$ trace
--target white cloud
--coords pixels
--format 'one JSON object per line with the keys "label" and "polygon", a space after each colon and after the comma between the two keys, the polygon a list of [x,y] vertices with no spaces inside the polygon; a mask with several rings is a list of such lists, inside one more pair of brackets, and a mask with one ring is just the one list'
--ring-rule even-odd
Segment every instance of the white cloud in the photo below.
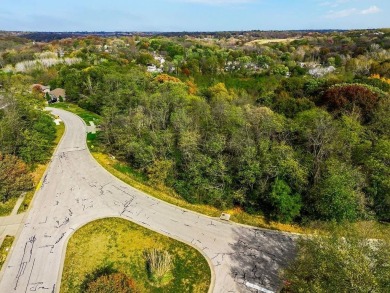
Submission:
{"label": "white cloud", "polygon": [[352,9],[347,9],[336,11],[329,11],[327,15],[325,16],[328,18],[341,18],[350,16],[357,13],[359,11],[355,8],[350,8]]}
{"label": "white cloud", "polygon": [[360,10],[356,8],[353,8],[340,10],[334,11],[336,10],[332,10],[327,13],[325,17],[328,18],[341,18],[348,17],[350,16],[359,14],[364,15],[377,13],[381,11],[381,9],[374,5],[366,9]]}
{"label": "white cloud", "polygon": [[382,10],[377,7],[377,6],[373,5],[375,6],[372,6],[367,9],[361,11],[360,13],[363,14],[372,14],[377,13],[381,11]]}

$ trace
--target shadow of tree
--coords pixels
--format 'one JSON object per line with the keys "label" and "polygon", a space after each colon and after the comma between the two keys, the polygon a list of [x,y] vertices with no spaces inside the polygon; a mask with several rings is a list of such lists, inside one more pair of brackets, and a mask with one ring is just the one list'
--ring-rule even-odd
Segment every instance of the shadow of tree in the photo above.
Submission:
{"label": "shadow of tree", "polygon": [[297,236],[279,232],[253,228],[254,229],[243,228],[239,227],[234,230],[236,241],[230,246],[234,252],[230,256],[232,264],[232,268],[231,273],[242,292],[257,292],[257,290],[247,286],[248,283],[273,291],[278,291],[281,287],[281,281],[279,277],[279,273],[280,269],[285,267],[294,257],[296,253],[296,245],[295,240]]}

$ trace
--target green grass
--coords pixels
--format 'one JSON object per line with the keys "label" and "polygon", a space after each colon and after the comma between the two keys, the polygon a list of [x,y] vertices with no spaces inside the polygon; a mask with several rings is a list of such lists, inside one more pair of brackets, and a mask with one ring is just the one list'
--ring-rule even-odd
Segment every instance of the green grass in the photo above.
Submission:
{"label": "green grass", "polygon": [[[207,292],[210,285],[211,275],[209,266],[202,254],[192,247],[168,237],[142,227],[124,219],[116,218],[106,218],[89,223],[75,232],[68,242],[60,292],[64,293],[75,292],[80,292],[80,287],[84,281],[86,276],[93,273],[97,269],[112,264],[114,269],[127,275],[134,280],[140,292]],[[162,287],[154,287],[148,275],[144,251],[153,248],[167,251],[174,257],[174,266],[171,272],[173,277],[169,283]]]}
{"label": "green grass", "polygon": [[0,248],[0,270],[5,262],[15,237],[7,235],[4,240]]}
{"label": "green grass", "polygon": [[0,202],[0,217],[4,216],[8,216],[12,211],[18,199],[17,197],[13,198],[12,198],[5,202]]}
{"label": "green grass", "polygon": [[60,103],[51,104],[50,107],[66,110],[75,114],[82,118],[86,123],[88,125],[90,125],[89,122],[92,121],[96,124],[99,124],[99,122],[101,118],[99,115],[81,108],[74,104],[64,102],[60,102]]}
{"label": "green grass", "polygon": [[113,168],[118,171],[131,177],[140,182],[145,183],[149,180],[148,179],[146,175],[132,168],[128,165],[121,163],[118,162],[113,165]]}

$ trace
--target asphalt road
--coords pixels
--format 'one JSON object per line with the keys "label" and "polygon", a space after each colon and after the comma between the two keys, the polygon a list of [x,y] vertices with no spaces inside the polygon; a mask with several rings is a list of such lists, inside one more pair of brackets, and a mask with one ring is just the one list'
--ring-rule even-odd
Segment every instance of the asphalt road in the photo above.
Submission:
{"label": "asphalt road", "polygon": [[86,127],[83,121],[74,114],[58,109],[51,109],[54,114],[60,116],[66,126],[65,134],[54,155],[41,185],[35,196],[33,204],[10,256],[7,266],[3,269],[0,284],[0,292],[58,292],[60,287],[60,278],[67,240],[75,230],[93,220],[105,217],[121,217],[163,234],[167,235],[193,245],[207,257],[214,273],[213,292],[256,292],[256,288],[263,288],[274,291],[279,287],[278,270],[293,254],[294,241],[292,235],[236,225],[194,213],[158,200],[126,184],[112,176],[94,160],[86,146]]}

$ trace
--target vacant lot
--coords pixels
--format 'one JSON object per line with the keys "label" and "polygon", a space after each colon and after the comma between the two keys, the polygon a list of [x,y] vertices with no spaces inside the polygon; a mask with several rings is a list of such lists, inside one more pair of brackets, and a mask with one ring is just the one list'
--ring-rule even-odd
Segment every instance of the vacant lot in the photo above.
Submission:
{"label": "vacant lot", "polygon": [[286,38],[284,39],[262,39],[254,40],[250,42],[249,42],[245,45],[255,45],[257,44],[262,45],[270,43],[284,43],[291,42],[295,40],[297,40],[297,38]]}

